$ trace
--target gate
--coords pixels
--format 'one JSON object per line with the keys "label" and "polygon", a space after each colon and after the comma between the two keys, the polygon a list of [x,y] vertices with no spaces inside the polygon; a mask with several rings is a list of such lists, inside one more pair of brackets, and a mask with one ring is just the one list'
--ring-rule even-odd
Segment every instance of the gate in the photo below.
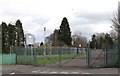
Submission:
{"label": "gate", "polygon": [[37,56],[36,54],[37,58],[36,56],[36,61],[35,65],[37,65],[41,66],[39,65],[44,66],[57,66],[64,67],[68,66],[75,67],[84,67],[88,66],[86,64],[86,53],[85,49],[81,48],[66,47],[48,47],[44,48],[44,47],[42,48],[37,48],[36,51]]}
{"label": "gate", "polygon": [[112,49],[106,49],[106,67],[117,67],[118,69],[119,64],[118,60],[119,61],[118,53],[118,49],[116,48]]}
{"label": "gate", "polygon": [[99,68],[104,67],[111,67],[109,68],[114,67],[118,67],[118,52],[117,48],[115,49],[89,49],[87,53],[87,57],[88,55],[87,59],[88,67],[92,68],[97,67],[101,67]]}
{"label": "gate", "polygon": [[105,67],[106,57],[106,51],[102,49],[92,49],[88,50],[88,54],[87,52],[88,56],[88,67]]}

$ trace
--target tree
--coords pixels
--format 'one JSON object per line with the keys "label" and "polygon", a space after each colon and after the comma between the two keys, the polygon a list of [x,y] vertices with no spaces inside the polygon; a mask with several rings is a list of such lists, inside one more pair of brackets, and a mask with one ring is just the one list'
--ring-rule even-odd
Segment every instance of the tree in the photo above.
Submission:
{"label": "tree", "polygon": [[2,39],[1,43],[2,41],[2,43],[1,47],[2,45],[2,49],[3,53],[9,53],[10,52],[10,48],[11,46],[15,46],[15,45],[19,46],[24,44],[24,34],[22,26],[22,22],[21,24],[20,20],[17,20],[15,25],[13,25],[9,23],[7,27],[7,24],[4,22],[2,22],[1,26],[0,24],[1,30],[2,34],[1,32],[2,37],[1,37]]}
{"label": "tree", "polygon": [[99,49],[103,48],[102,44],[103,46],[103,37],[101,35],[100,40],[99,48],[101,48]]}
{"label": "tree", "polygon": [[116,31],[112,29],[110,32],[111,39],[112,37],[115,41],[116,40],[118,36],[117,37],[117,32]]}
{"label": "tree", "polygon": [[105,33],[96,33],[96,41],[97,43],[96,48],[98,49],[100,49],[104,48],[104,41]]}
{"label": "tree", "polygon": [[15,26],[16,25],[8,24],[8,43],[9,51],[11,46],[15,46],[16,37]]}
{"label": "tree", "polygon": [[95,49],[93,48],[99,49],[112,48],[113,44],[113,38],[109,35],[111,34],[105,33],[107,34],[103,33],[96,33],[98,34],[94,34],[92,37],[92,41],[90,43],[90,48],[92,48]]}
{"label": "tree", "polygon": [[60,44],[58,37],[59,35],[59,30],[55,29],[53,35],[53,44],[51,45],[55,46],[59,46]]}
{"label": "tree", "polygon": [[[119,51],[120,47],[120,7],[118,7],[118,14],[115,14],[113,18],[112,20],[111,18],[112,24],[113,22],[112,28],[117,32],[117,36],[115,40],[115,45],[119,45],[117,46]],[[120,5],[119,4],[119,6],[120,6]],[[120,55],[120,52],[119,53]]]}
{"label": "tree", "polygon": [[21,21],[19,20],[17,20],[15,24],[16,32],[16,45],[19,46],[23,46],[24,44],[24,33]]}
{"label": "tree", "polygon": [[111,35],[106,33],[105,37],[106,47],[107,48],[112,48],[113,44],[113,41],[111,37],[109,36]]}
{"label": "tree", "polygon": [[46,43],[49,45],[55,46],[59,46],[60,44],[58,37],[59,35],[59,30],[55,29],[53,34],[51,34],[47,37],[46,38]]}
{"label": "tree", "polygon": [[78,47],[80,43],[80,41],[78,44],[78,37],[79,39],[78,35],[73,35],[72,38],[72,43],[73,41],[72,45],[75,47]]}
{"label": "tree", "polygon": [[72,38],[74,48],[75,47],[79,47],[77,46],[81,45],[81,47],[85,47],[83,48],[87,47],[87,41],[86,37],[79,35],[73,35]]}
{"label": "tree", "polygon": [[2,25],[0,23],[0,43],[1,41],[0,46],[0,50],[1,48],[0,53],[2,53]]}
{"label": "tree", "polygon": [[94,49],[98,48],[97,47],[96,35],[94,35],[96,34],[92,35],[92,41],[90,43],[90,48]]}
{"label": "tree", "polygon": [[42,43],[41,41],[40,46],[43,46],[43,42]]}
{"label": "tree", "polygon": [[3,21],[1,25],[0,25],[2,28],[2,52],[4,53],[8,53],[8,35],[7,24],[4,22]]}
{"label": "tree", "polygon": [[117,33],[120,29],[119,18],[117,18],[117,15],[114,15],[113,19],[110,20],[113,22],[112,29],[113,27],[115,31],[116,29]]}
{"label": "tree", "polygon": [[54,36],[54,34],[51,34],[45,38],[45,40],[47,44],[48,45],[53,44]]}
{"label": "tree", "polygon": [[66,17],[64,17],[61,23],[59,31],[59,37],[58,37],[61,43],[60,45],[65,45],[65,44],[69,46],[71,46],[71,41],[72,41],[70,28],[69,25],[68,21]]}

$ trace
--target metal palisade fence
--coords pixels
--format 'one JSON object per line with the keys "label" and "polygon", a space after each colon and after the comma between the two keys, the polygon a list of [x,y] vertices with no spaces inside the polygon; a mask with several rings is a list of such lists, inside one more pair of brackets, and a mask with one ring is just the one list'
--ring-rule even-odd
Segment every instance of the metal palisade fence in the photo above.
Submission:
{"label": "metal palisade fence", "polygon": [[26,64],[24,65],[29,64],[33,65],[46,66],[73,66],[86,67],[86,49],[84,48],[67,47],[40,47],[36,48],[32,47],[14,47],[12,48],[16,54],[16,63],[19,64]]}
{"label": "metal palisade fence", "polygon": [[30,47],[13,47],[12,49],[16,54],[16,63],[19,64],[27,65],[42,66],[58,66],[63,67],[67,66],[78,67],[85,67],[83,68],[90,67],[117,67],[118,65],[118,50],[116,49],[94,49],[84,48],[68,47],[36,47],[38,48]]}

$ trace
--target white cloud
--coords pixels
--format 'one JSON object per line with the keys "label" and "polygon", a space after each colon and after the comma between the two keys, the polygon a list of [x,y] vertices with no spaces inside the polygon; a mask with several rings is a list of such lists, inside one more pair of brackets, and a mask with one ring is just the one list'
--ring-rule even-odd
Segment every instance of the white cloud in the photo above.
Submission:
{"label": "white cloud", "polygon": [[117,5],[119,0],[11,0],[0,0],[0,18],[1,23],[3,21],[8,23],[13,22],[14,22],[18,19],[20,19],[22,21],[24,30],[27,32],[34,34],[36,38],[36,41],[43,41],[43,27],[47,27],[46,36],[52,33],[53,33],[54,29],[58,29],[61,23],[63,17],[67,17],[71,28],[72,34],[81,32],[86,36],[90,37],[91,35],[92,34],[96,32],[108,32],[110,29],[111,23],[109,17],[110,19],[116,10],[117,12]]}

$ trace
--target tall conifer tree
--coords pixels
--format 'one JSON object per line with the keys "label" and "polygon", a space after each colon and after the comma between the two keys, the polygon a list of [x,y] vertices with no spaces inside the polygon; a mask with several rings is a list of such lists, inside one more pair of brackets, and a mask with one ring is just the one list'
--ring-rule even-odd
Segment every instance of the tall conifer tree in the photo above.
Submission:
{"label": "tall conifer tree", "polygon": [[8,35],[7,24],[4,22],[2,22],[1,27],[2,32],[1,30],[2,34],[2,52],[4,53],[8,53],[8,38],[7,33]]}
{"label": "tall conifer tree", "polygon": [[16,45],[19,46],[23,46],[24,44],[24,33],[21,21],[19,20],[17,20],[15,24],[16,28],[15,26],[16,30]]}
{"label": "tall conifer tree", "polygon": [[[59,40],[65,44],[69,46],[71,45],[72,38],[71,37],[71,33],[68,21],[66,17],[64,17],[61,23],[59,31]],[[63,44],[62,43],[62,45],[63,45]]]}

